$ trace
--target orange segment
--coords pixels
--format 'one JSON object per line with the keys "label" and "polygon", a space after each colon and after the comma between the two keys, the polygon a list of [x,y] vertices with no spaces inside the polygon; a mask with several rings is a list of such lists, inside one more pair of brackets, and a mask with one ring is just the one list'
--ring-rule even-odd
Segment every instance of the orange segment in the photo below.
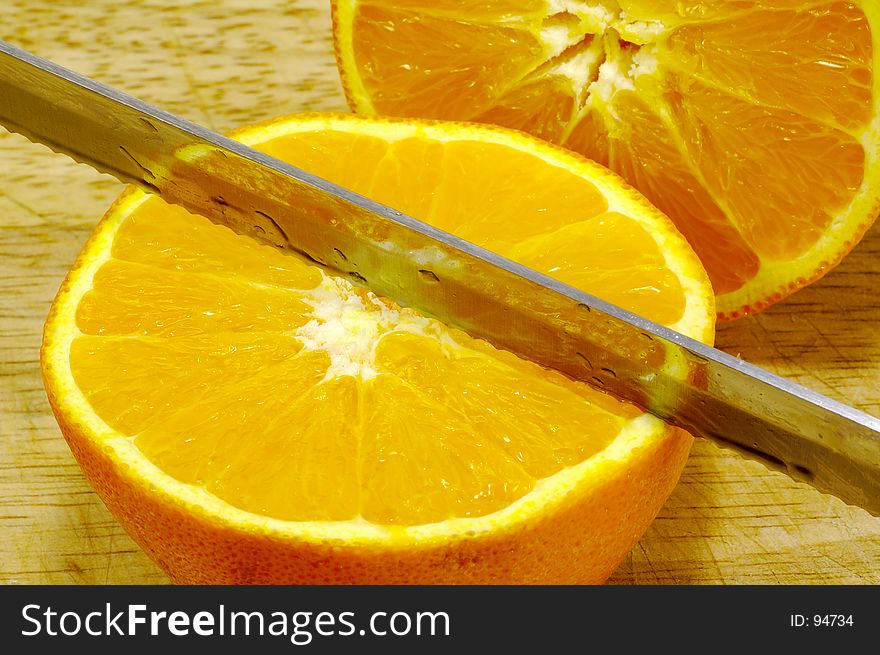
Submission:
{"label": "orange segment", "polygon": [[[447,221],[446,216],[458,216],[461,223],[453,229],[459,236],[507,255],[510,246],[528,237],[557,229],[569,223],[593,217],[608,209],[608,201],[592,182],[584,180],[566,170],[551,166],[534,171],[526,178],[521,171],[533,168],[531,155],[524,153],[507,153],[503,145],[489,144],[478,147],[472,142],[464,141],[448,145],[450,165],[440,188],[441,194],[434,205],[430,220],[442,227]],[[514,214],[518,220],[510,220]]]}
{"label": "orange segment", "polygon": [[[672,31],[663,44],[664,64],[680,70],[689,77],[696,77],[726,94],[742,97],[746,102],[783,109],[820,122],[858,131],[863,130],[872,120],[873,78],[871,29],[864,11],[850,2],[835,2],[809,7],[809,3],[792,3],[794,7],[785,11],[758,10],[740,14],[733,20],[684,25]],[[771,47],[767,46],[767,27],[773,25],[775,36]],[[694,97],[695,104],[705,104]],[[767,3],[775,8],[779,3]]]}
{"label": "orange segment", "polygon": [[[485,22],[502,21],[520,18],[524,16],[540,19],[544,16],[545,0],[487,0],[478,4],[473,3],[468,0],[450,0],[444,3],[437,3],[432,0],[399,0],[392,5],[397,8],[427,13],[433,15],[442,15],[446,14],[459,15],[462,10],[467,10],[470,17],[476,22]],[[363,4],[369,6],[388,6],[386,2],[369,0]]]}
{"label": "orange segment", "polygon": [[[607,209],[607,201],[592,182],[559,167],[546,166],[535,170],[533,154],[511,150],[508,145],[452,140],[445,142],[414,133],[388,143],[379,137],[358,134],[348,147],[338,147],[345,133],[327,135],[324,130],[314,133],[305,132],[279,139],[266,147],[268,154],[295,162],[298,166],[414,217],[473,241],[479,245],[513,243],[539,232],[555,229],[570,222],[598,215]],[[343,158],[356,147],[358,165],[354,167]],[[528,179],[522,175],[522,170],[532,170]]]}
{"label": "orange segment", "polygon": [[684,22],[703,22],[709,20],[740,18],[758,10],[783,9],[796,9],[801,10],[825,6],[831,3],[826,0],[618,0],[614,3],[629,17],[642,20],[659,20],[668,25],[674,25]]}
{"label": "orange segment", "polygon": [[[380,341],[375,356],[380,371],[393,375],[381,375],[369,383],[363,402],[370,412],[362,424],[371,428],[364,438],[365,458],[363,477],[368,486],[362,513],[365,519],[377,522],[427,523],[460,516],[480,516],[502,508],[532,489],[535,483],[602,450],[619,433],[629,412],[622,404],[618,412],[603,399],[597,405],[586,401],[604,395],[584,385],[573,385],[560,375],[552,376],[535,365],[514,366],[476,350],[454,359],[430,338],[394,332]],[[425,424],[434,438],[424,443]],[[404,503],[403,507],[390,505],[391,499]],[[418,423],[407,419],[414,414],[420,417]]]}
{"label": "orange segment", "polygon": [[221,331],[243,332],[291,330],[305,323],[309,307],[284,289],[269,288],[258,294],[249,293],[251,287],[248,283],[232,278],[210,275],[182,274],[155,267],[112,259],[104,265],[95,277],[92,290],[84,297],[77,311],[77,325],[85,334],[110,335],[181,336]]}
{"label": "orange segment", "polygon": [[[613,111],[620,121],[632,126],[631,130],[605,135],[597,141],[612,167],[643,191],[649,199],[668,215],[677,217],[677,226],[695,249],[703,254],[702,260],[707,269],[715,272],[712,278],[715,294],[723,294],[741,288],[743,284],[754,277],[761,265],[758,257],[730,222],[701,181],[696,172],[692,170],[663,121],[648,105],[632,92],[621,92],[614,97]],[[604,126],[591,129],[601,130]]]}
{"label": "orange segment", "polygon": [[[438,115],[459,118],[476,107],[489,107],[505,90],[498,82],[497,70],[503,71],[503,77],[520,78],[541,61],[543,49],[540,43],[530,32],[501,25],[487,25],[422,15],[383,6],[365,5],[357,17],[357,29],[378,45],[377,49],[359,53],[359,65],[366,73],[361,81],[387,113],[394,115],[404,108],[418,107],[425,116]],[[383,38],[387,32],[394,32],[394,40]],[[386,81],[389,77],[398,83],[387,85]],[[418,57],[412,57],[412,52],[419,52]]]}
{"label": "orange segment", "polygon": [[[181,406],[168,419],[156,422],[136,435],[134,443],[156,465],[180,481],[199,485],[242,509],[289,519],[342,519],[352,517],[356,496],[344,493],[351,466],[338,466],[355,445],[352,433],[346,434],[348,399],[335,388],[337,383],[316,387],[328,368],[327,353],[306,352],[268,367],[250,366],[250,376],[243,380],[225,380],[222,374],[208,397],[195,404]],[[321,466],[334,465],[331,475],[317,475],[313,453],[316,449],[326,454],[319,458]],[[348,516],[341,516],[336,503],[327,503],[334,496],[348,507]],[[312,401],[316,392],[320,394],[318,403]]]}
{"label": "orange segment", "polygon": [[[669,215],[699,255],[713,283],[720,318],[733,318],[756,312],[826,273],[849,251],[876,217],[880,201],[880,124],[876,72],[880,49],[880,6],[872,0],[708,0],[704,1],[628,0],[563,3],[501,3],[478,17],[456,0],[417,4],[395,0],[334,0],[334,34],[338,64],[349,105],[357,112],[472,120],[521,129],[567,147],[612,168]],[[428,24],[438,43],[468,30],[512,29],[518,34],[514,41],[493,40],[493,58],[487,59],[476,86],[451,74],[411,94],[423,76],[414,70],[472,70],[479,45],[449,50],[419,47],[397,33]],[[511,59],[503,65],[492,63],[506,45]],[[370,18],[382,11],[382,35]],[[523,56],[527,33],[537,45]]]}
{"label": "orange segment", "polygon": [[[588,157],[605,166],[609,166],[609,137],[602,115],[597,111],[591,108],[582,112],[580,118],[573,125],[563,143],[567,147]],[[649,190],[641,189],[648,196]]]}
{"label": "orange segment", "polygon": [[[151,198],[139,206],[137,213],[132,215],[120,228],[114,240],[112,254],[115,259],[186,273],[202,273],[225,278],[229,281],[241,281],[294,289],[308,289],[316,287],[322,277],[315,270],[298,259],[287,257],[280,253],[268,255],[260,244],[248,239],[244,239],[228,230],[215,230],[202,221],[192,221],[190,215],[182,208],[171,206],[157,198]],[[228,253],[231,248],[242,254],[233,261],[229,261]],[[168,223],[169,215],[177,219],[172,221]]]}
{"label": "orange segment", "polygon": [[302,346],[295,339],[281,339],[276,334],[224,333],[179,337],[172,339],[93,336],[79,336],[72,341],[70,354],[75,380],[96,412],[115,430],[128,434],[139,434],[152,425],[163,422],[183,408],[200,407],[216,390],[220,380],[224,386],[234,388],[248,380],[255,370],[272,369],[297,355]]}
{"label": "orange segment", "polygon": [[[587,221],[575,223],[548,234],[525,240],[513,249],[514,258],[526,265],[543,271],[576,288],[587,289],[602,289],[603,299],[642,315],[650,314],[655,321],[671,325],[679,321],[686,305],[686,298],[678,278],[667,268],[663,254],[651,235],[630,218],[619,213],[609,212]],[[597,251],[585,266],[583,260],[584,244],[613,244],[618,234],[628,234],[627,241]]]}
{"label": "orange segment", "polygon": [[[835,215],[845,208],[863,183],[865,151],[857,139],[839,130],[785,110],[774,109],[748,103],[693,81],[684,92],[675,93],[669,103],[681,134],[709,192],[725,201],[729,219],[759,258],[771,261],[794,259],[809,252],[829,229]],[[672,76],[671,83],[678,88],[685,88],[684,80]],[[751,136],[750,143],[744,143],[740,137],[744,128]],[[827,161],[836,162],[832,170],[820,165]],[[752,156],[759,147],[764,157]]]}
{"label": "orange segment", "polygon": [[552,141],[561,140],[566,125],[570,122],[577,109],[577,96],[573,91],[570,79],[559,75],[546,75],[534,80],[517,85],[499,97],[495,105],[490,109],[474,117],[476,121],[501,125],[530,132],[536,136]]}
{"label": "orange segment", "polygon": [[[602,581],[632,546],[672,489],[687,453],[691,437],[586,384],[492,346],[317,268],[138,192],[129,191],[108,213],[69,276],[47,322],[43,360],[49,400],[87,476],[125,526],[177,581],[358,582]],[[466,124],[360,119],[353,116],[305,115],[239,130],[237,139],[457,233],[706,342],[712,339],[714,310],[709,282],[695,255],[667,219],[607,169],[519,132]],[[595,517],[586,533],[569,525],[569,512]],[[459,569],[463,547],[482,563]],[[534,569],[534,549],[541,545],[543,564]],[[309,564],[319,551],[326,565]]]}

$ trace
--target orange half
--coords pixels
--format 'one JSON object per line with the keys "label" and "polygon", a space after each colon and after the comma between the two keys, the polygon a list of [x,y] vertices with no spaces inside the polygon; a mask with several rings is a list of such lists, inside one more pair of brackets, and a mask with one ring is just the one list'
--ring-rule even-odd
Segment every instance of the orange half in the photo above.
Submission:
{"label": "orange half", "polygon": [[[46,389],[60,425],[89,481],[136,541],[178,582],[264,582],[598,582],[607,577],[648,525],[676,483],[692,438],[588,385],[495,348],[302,260],[239,235],[140,192],[128,191],[113,205],[67,277],[47,321],[42,358]],[[694,253],[666,218],[617,177],[593,162],[517,132],[480,126],[306,114],[247,128],[233,136],[261,150],[509,256],[709,343],[715,314],[709,282]]]}

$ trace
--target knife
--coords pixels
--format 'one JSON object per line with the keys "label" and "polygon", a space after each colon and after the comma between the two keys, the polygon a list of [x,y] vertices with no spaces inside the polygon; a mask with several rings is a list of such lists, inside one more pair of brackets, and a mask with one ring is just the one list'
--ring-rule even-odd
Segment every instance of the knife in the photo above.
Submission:
{"label": "knife", "polygon": [[0,40],[0,125],[45,145],[243,234],[306,258],[405,306],[412,307],[523,357],[600,388],[694,434],[730,448],[880,516],[880,420],[652,322],[301,170]]}

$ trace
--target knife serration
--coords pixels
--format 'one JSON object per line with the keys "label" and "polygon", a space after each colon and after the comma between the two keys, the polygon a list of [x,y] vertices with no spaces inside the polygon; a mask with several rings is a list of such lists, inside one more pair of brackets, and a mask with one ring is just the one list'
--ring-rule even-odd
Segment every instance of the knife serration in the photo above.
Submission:
{"label": "knife serration", "polygon": [[297,253],[404,305],[413,307],[523,357],[603,389],[701,437],[709,438],[880,516],[880,420],[617,307],[243,145],[15,47],[0,40],[0,124],[76,159],[255,239]]}

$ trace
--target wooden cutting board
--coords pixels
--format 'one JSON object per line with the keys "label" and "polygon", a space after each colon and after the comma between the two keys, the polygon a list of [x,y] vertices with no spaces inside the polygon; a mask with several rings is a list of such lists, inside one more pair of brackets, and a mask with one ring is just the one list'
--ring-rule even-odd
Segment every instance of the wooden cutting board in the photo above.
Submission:
{"label": "wooden cutting board", "polygon": [[[0,535],[0,583],[164,583],[167,579],[124,533],[84,481],[52,417],[40,381],[38,362],[41,330],[51,300],[76,253],[123,185],[0,129]],[[212,0],[208,1],[136,0],[4,0],[1,38],[219,131],[286,113],[316,110],[346,110],[333,59],[327,0]],[[711,584],[880,583],[880,519],[699,440],[676,490],[645,536],[611,579],[615,583]],[[880,412],[880,229],[878,225],[835,272],[756,318],[719,327],[718,346],[874,415]]]}

